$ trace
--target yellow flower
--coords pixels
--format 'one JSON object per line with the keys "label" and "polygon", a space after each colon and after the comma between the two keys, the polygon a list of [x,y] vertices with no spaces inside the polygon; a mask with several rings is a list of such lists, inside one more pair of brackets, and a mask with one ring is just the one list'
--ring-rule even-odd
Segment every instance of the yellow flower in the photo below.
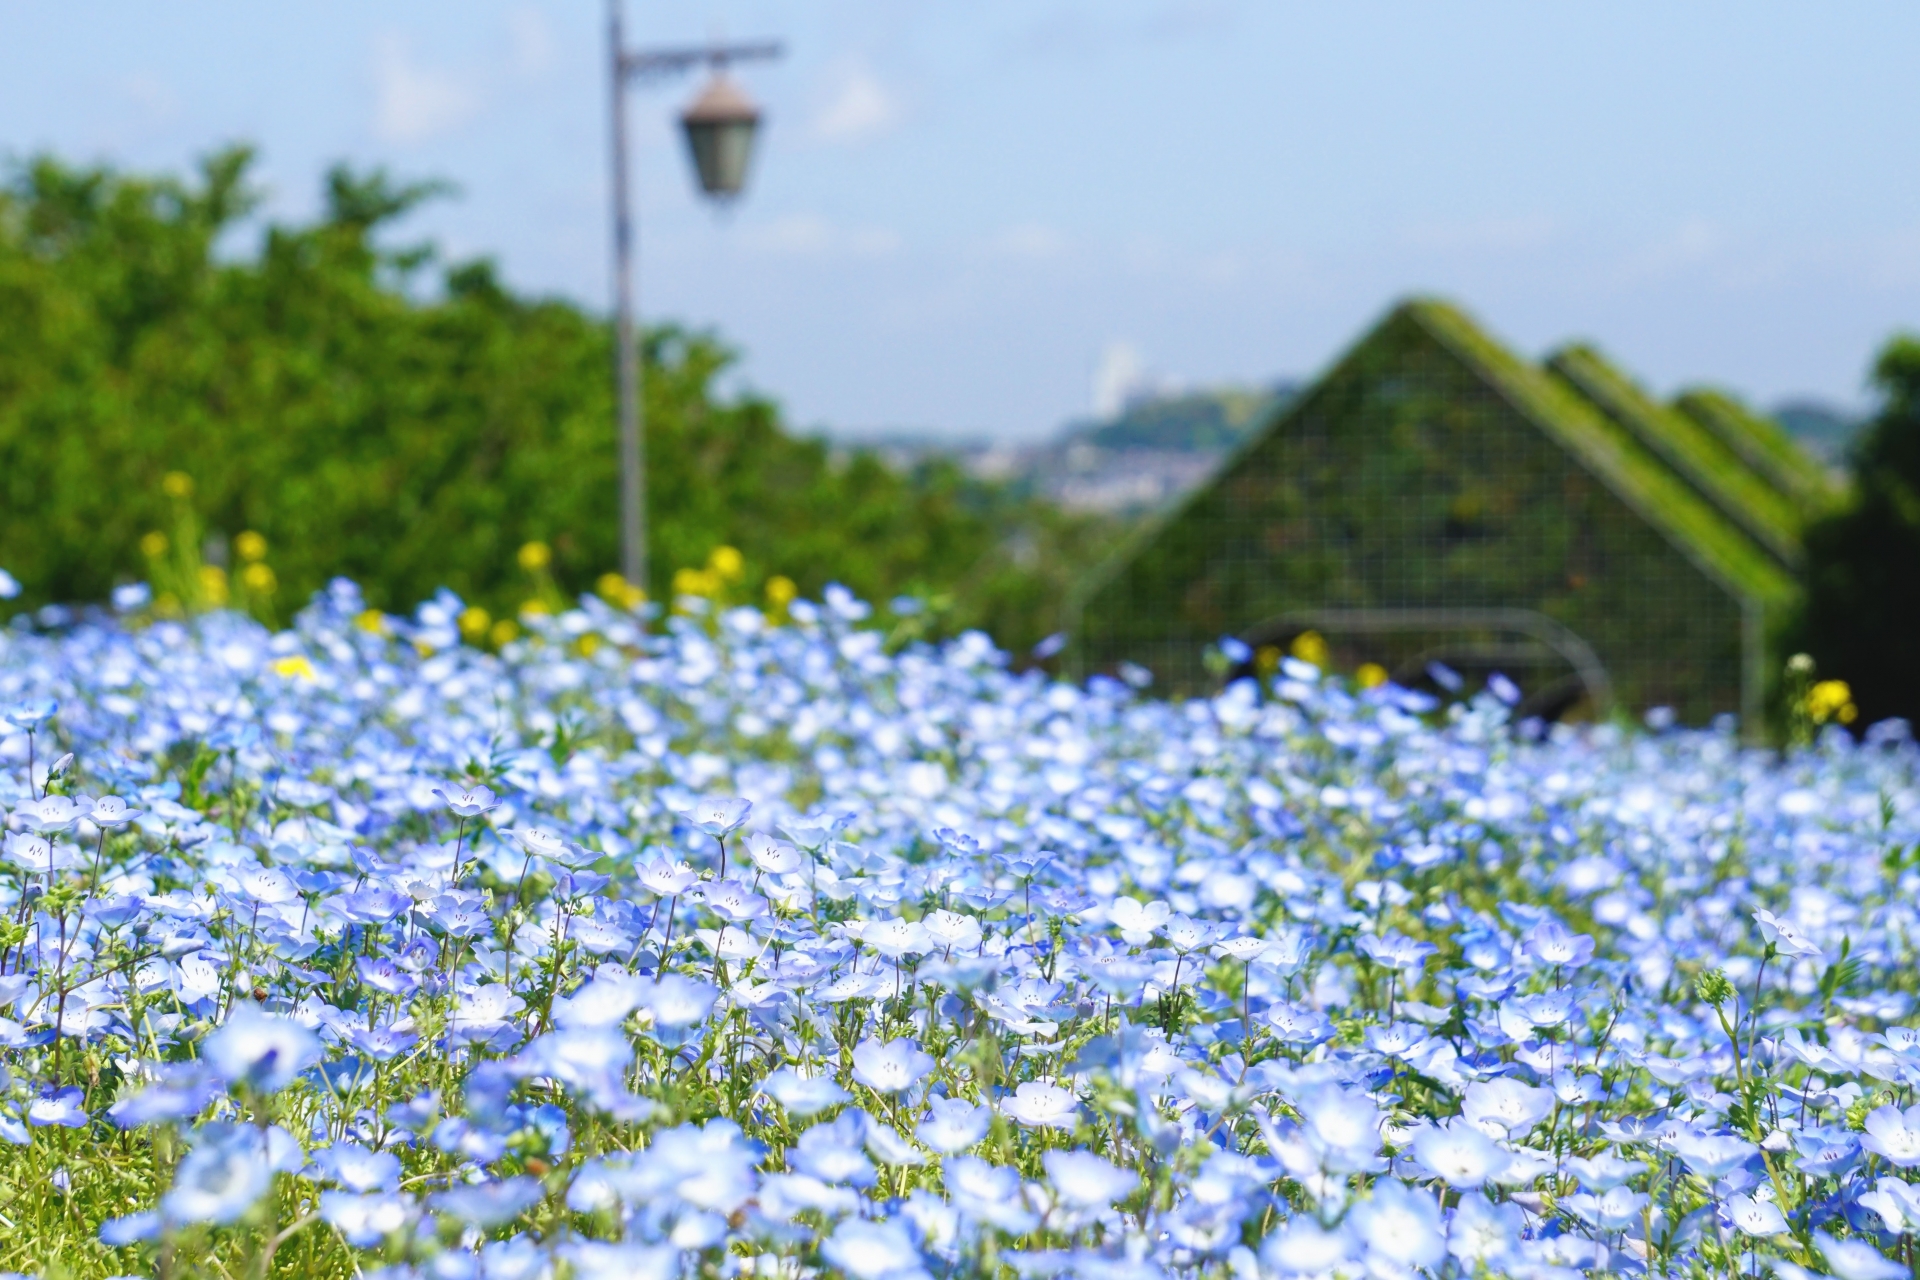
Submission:
{"label": "yellow flower", "polygon": [[1389,674],[1383,666],[1370,662],[1360,665],[1355,674],[1356,681],[1361,688],[1373,688],[1388,682]]}
{"label": "yellow flower", "polygon": [[684,596],[709,596],[714,594],[717,584],[709,573],[691,568],[681,568],[675,572],[672,582],[672,594],[677,597]]}
{"label": "yellow flower", "polygon": [[273,570],[266,564],[256,562],[246,565],[241,575],[244,584],[248,590],[257,594],[269,594],[274,591],[277,585],[277,578]]}
{"label": "yellow flower", "polygon": [[538,572],[547,568],[551,562],[551,548],[543,541],[530,541],[521,547],[518,553],[518,562],[521,568],[528,572]]}
{"label": "yellow flower", "polygon": [[1323,669],[1327,666],[1329,650],[1325,640],[1317,631],[1309,630],[1301,633],[1294,640],[1290,648],[1292,656],[1299,660]]}
{"label": "yellow flower", "polygon": [[142,555],[149,559],[157,559],[165,554],[170,543],[166,535],[158,531],[152,531],[142,536],[139,545]]}
{"label": "yellow flower", "polygon": [[229,587],[226,575],[218,566],[208,565],[201,565],[198,574],[201,591],[209,605],[217,608],[227,605],[229,597]]}
{"label": "yellow flower", "polygon": [[255,531],[248,530],[237,535],[234,541],[234,549],[241,559],[250,562],[263,560],[267,553],[267,543],[264,536]]}
{"label": "yellow flower", "polygon": [[191,477],[180,471],[170,471],[163,476],[162,481],[163,492],[168,496],[175,499],[185,499],[192,494],[194,486]]}
{"label": "yellow flower", "polygon": [[550,609],[546,601],[536,598],[532,598],[523,602],[519,607],[518,613],[522,616],[544,616],[550,613]]}
{"label": "yellow flower", "polygon": [[783,575],[774,575],[768,579],[765,585],[765,594],[770,605],[777,610],[784,610],[798,595],[798,588],[791,579]]}
{"label": "yellow flower", "polygon": [[724,545],[717,548],[709,555],[708,570],[723,582],[738,581],[744,572],[744,557],[735,547]]}
{"label": "yellow flower", "polygon": [[317,673],[311,662],[305,655],[293,654],[276,659],[271,665],[272,671],[285,678],[298,678],[310,681],[317,679]]}
{"label": "yellow flower", "polygon": [[1816,723],[1823,724],[1831,720],[1837,720],[1846,725],[1857,717],[1858,711],[1852,700],[1850,686],[1843,680],[1827,680],[1815,683],[1807,693],[1805,705],[1808,716]]}
{"label": "yellow flower", "polygon": [[517,638],[519,631],[517,624],[511,619],[502,619],[494,623],[489,634],[489,639],[495,648],[503,647]]}
{"label": "yellow flower", "polygon": [[460,613],[458,621],[460,631],[469,644],[479,644],[491,627],[493,621],[488,610],[479,606],[469,606]]}
{"label": "yellow flower", "polygon": [[592,632],[586,632],[579,636],[575,642],[575,647],[578,654],[583,657],[591,657],[603,645],[603,639],[599,634]]}
{"label": "yellow flower", "polygon": [[646,594],[644,590],[629,582],[619,573],[610,572],[601,576],[596,583],[598,593],[609,603],[616,607],[630,610],[645,602]]}
{"label": "yellow flower", "polygon": [[372,634],[385,636],[389,631],[386,616],[377,609],[369,608],[357,615],[354,620],[356,626]]}
{"label": "yellow flower", "polygon": [[1276,646],[1266,645],[1256,650],[1254,657],[1254,670],[1262,678],[1271,677],[1278,669],[1282,653]]}

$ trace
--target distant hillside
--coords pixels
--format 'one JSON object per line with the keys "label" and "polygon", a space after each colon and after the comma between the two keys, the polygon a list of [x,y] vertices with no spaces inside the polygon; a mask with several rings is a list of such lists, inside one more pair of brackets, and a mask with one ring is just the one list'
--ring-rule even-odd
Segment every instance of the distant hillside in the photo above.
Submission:
{"label": "distant hillside", "polygon": [[1849,415],[1829,405],[1812,401],[1796,401],[1783,404],[1773,410],[1774,419],[1805,449],[1830,467],[1844,466],[1850,443],[1865,424],[1864,420]]}
{"label": "distant hillside", "polygon": [[1299,390],[1293,382],[1282,382],[1268,388],[1233,387],[1135,399],[1118,416],[1103,420],[1082,420],[1068,424],[1063,433],[1065,442],[1080,442],[1108,450],[1148,450],[1172,452],[1218,453],[1235,447],[1247,433],[1265,421]]}
{"label": "distant hillside", "polygon": [[1221,460],[1297,392],[1297,383],[1283,382],[1267,387],[1230,387],[1137,398],[1113,418],[1070,421],[1054,440],[1042,445],[978,447],[961,452],[961,462],[978,477],[1011,483],[1017,490],[1047,499],[1070,511],[1130,517],[1155,512],[1205,480]]}

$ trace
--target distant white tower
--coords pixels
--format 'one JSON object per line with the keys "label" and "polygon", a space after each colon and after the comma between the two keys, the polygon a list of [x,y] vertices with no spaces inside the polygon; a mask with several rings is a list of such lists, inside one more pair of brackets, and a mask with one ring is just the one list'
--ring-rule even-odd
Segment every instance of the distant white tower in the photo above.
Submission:
{"label": "distant white tower", "polygon": [[1096,419],[1108,419],[1118,416],[1131,400],[1149,389],[1147,373],[1139,352],[1130,342],[1116,339],[1105,347],[1095,367],[1091,382],[1091,410]]}

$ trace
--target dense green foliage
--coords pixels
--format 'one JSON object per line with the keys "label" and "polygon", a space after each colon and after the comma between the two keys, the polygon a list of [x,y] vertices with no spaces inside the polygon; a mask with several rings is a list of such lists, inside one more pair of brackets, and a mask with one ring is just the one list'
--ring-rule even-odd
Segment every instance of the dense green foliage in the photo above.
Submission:
{"label": "dense green foliage", "polygon": [[[515,551],[530,540],[551,544],[553,576],[566,591],[585,590],[618,561],[609,326],[574,304],[513,294],[484,261],[444,264],[430,246],[392,247],[389,226],[437,188],[339,168],[328,175],[326,213],[311,225],[266,225],[255,252],[234,252],[255,203],[244,148],[211,157],[194,183],[71,168],[44,157],[22,168],[0,193],[0,560],[27,588],[15,605],[102,598],[116,582],[146,577],[142,536],[177,527],[160,479],[173,470],[192,476],[198,513],[214,535],[264,534],[282,613],[335,574],[356,578],[374,604],[404,610],[443,584],[496,611],[515,609],[529,590]],[[973,481],[943,462],[900,476],[872,455],[786,434],[772,401],[715,390],[732,355],[713,338],[666,327],[645,338],[653,594],[725,544],[744,552],[743,597],[782,574],[810,594],[837,579],[871,599],[906,590],[951,598],[950,625],[984,625],[1015,646],[1050,632],[1062,589],[1104,530]]]}
{"label": "dense green foliage", "polygon": [[1895,715],[1920,721],[1920,661],[1916,661],[1916,637],[1920,637],[1920,338],[1900,337],[1890,342],[1877,359],[1873,378],[1884,398],[1882,412],[1854,443],[1852,499],[1844,509],[1815,524],[1808,532],[1808,580],[1802,642],[1822,673],[1848,681],[1864,723]]}

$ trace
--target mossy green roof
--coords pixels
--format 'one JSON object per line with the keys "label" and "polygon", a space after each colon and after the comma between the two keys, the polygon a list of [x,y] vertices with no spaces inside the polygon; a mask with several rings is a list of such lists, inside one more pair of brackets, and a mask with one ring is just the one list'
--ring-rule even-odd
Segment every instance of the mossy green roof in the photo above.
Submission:
{"label": "mossy green roof", "polygon": [[1688,388],[1673,400],[1673,408],[1714,434],[1746,464],[1796,504],[1804,518],[1824,513],[1841,497],[1840,488],[1818,461],[1803,450],[1777,422],[1755,413],[1733,396],[1713,388]]}
{"label": "mossy green roof", "polygon": [[[1779,557],[1716,504],[1708,501],[1666,456],[1651,449],[1640,434],[1606,414],[1567,383],[1505,349],[1455,306],[1433,299],[1417,299],[1402,304],[1394,313],[1417,323],[1507,400],[1511,405],[1575,456],[1584,467],[1725,589],[1767,610],[1779,609],[1793,600],[1798,587]],[[1749,478],[1737,488],[1743,494],[1757,487],[1778,505],[1779,495]],[[1797,520],[1789,513],[1793,544],[1797,547]],[[1655,404],[1662,417],[1680,417]]]}
{"label": "mossy green roof", "polygon": [[1546,368],[1666,463],[1699,494],[1764,547],[1784,566],[1797,566],[1803,553],[1800,537],[1801,514],[1794,502],[1754,469],[1718,435],[1690,417],[1660,403],[1588,345],[1569,345],[1550,356]]}

